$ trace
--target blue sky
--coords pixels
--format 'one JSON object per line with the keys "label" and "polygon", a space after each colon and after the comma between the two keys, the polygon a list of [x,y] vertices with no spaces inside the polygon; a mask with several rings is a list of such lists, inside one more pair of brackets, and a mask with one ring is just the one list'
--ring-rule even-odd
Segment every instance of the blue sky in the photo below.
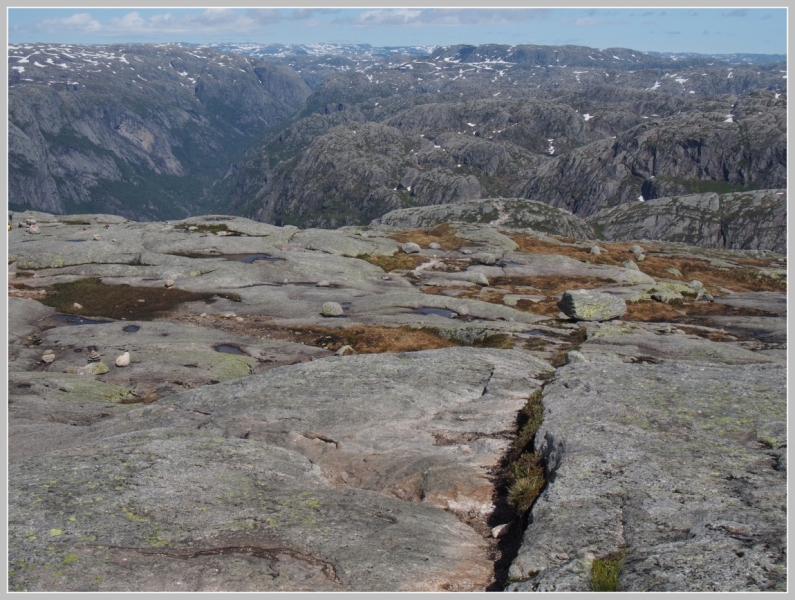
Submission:
{"label": "blue sky", "polygon": [[323,9],[182,8],[154,9],[148,8],[106,9],[89,7],[70,9],[8,9],[8,42],[93,43],[180,42],[195,43],[226,42],[289,43],[367,43],[377,46],[479,44],[485,43],[557,45],[572,44],[599,48],[623,47],[644,51],[658,51],[712,53],[786,53],[787,12],[784,8],[761,9],[722,8],[592,9],[425,9],[421,8]]}

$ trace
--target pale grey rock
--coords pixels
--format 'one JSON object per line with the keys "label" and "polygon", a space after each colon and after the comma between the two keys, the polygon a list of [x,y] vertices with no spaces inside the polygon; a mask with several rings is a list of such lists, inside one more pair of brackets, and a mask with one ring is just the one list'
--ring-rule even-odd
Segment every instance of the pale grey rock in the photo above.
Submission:
{"label": "pale grey rock", "polygon": [[597,245],[593,245],[590,250],[590,254],[597,256],[599,256],[602,252],[601,248]]}
{"label": "pale grey rock", "polygon": [[651,298],[656,301],[668,304],[672,301],[677,300],[683,300],[682,294],[678,292],[673,290],[664,289],[656,291],[651,294]]}
{"label": "pale grey rock", "polygon": [[568,352],[566,356],[566,363],[569,364],[577,363],[588,362],[584,355],[580,352],[576,350],[571,350],[573,351]]}
{"label": "pale grey rock", "polygon": [[439,243],[435,242],[431,242],[429,245],[429,248],[435,250],[439,250],[441,247]]}
{"label": "pale grey rock", "polygon": [[557,306],[570,318],[587,321],[606,321],[612,319],[620,318],[626,310],[626,304],[622,297],[590,290],[569,290],[564,293]]}
{"label": "pale grey rock", "polygon": [[700,281],[696,280],[692,280],[686,285],[691,289],[697,291],[701,290],[703,289],[703,285]]}
{"label": "pale grey rock", "polygon": [[343,310],[342,306],[338,303],[334,302],[327,302],[322,305],[321,312],[322,315],[328,317],[337,317],[343,315]]}
{"label": "pale grey rock", "polygon": [[639,268],[635,262],[631,260],[627,260],[622,263],[624,268],[636,271],[639,271]]}
{"label": "pale grey rock", "polygon": [[418,244],[412,242],[408,242],[401,245],[400,247],[403,252],[408,254],[415,253],[419,253],[421,249]]}
{"label": "pale grey rock", "polygon": [[640,246],[636,244],[630,246],[629,251],[630,252],[636,255],[645,253],[645,250]]}
{"label": "pale grey rock", "polygon": [[116,358],[115,363],[116,367],[125,367],[129,366],[131,359],[129,352],[126,352]]}
{"label": "pale grey rock", "polygon": [[489,286],[489,281],[487,277],[481,272],[476,272],[469,275],[467,281],[474,284],[482,286]]}
{"label": "pale grey rock", "polygon": [[[511,566],[510,577],[526,580],[509,586],[513,591],[589,591],[592,559],[623,548],[628,554],[617,585],[624,591],[704,591],[783,590],[786,586],[786,473],[770,445],[757,443],[786,412],[784,365],[710,366],[683,364],[592,364],[574,364],[560,369],[544,393],[544,420],[534,447],[546,457],[549,485],[533,508],[531,520],[518,555]],[[570,559],[551,559],[555,553],[565,553]]]}
{"label": "pale grey rock", "polygon": [[353,347],[349,345],[345,345],[335,352],[335,356],[345,356],[357,354]]}

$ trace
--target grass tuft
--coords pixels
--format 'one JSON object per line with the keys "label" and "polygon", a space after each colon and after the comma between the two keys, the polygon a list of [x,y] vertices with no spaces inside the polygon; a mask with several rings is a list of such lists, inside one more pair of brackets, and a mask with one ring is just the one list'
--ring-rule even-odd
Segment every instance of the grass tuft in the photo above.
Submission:
{"label": "grass tuft", "polygon": [[607,591],[611,592],[618,591],[618,583],[620,572],[626,558],[626,552],[622,551],[614,551],[602,558],[598,558],[593,561],[591,573],[591,582],[592,590],[596,592]]}

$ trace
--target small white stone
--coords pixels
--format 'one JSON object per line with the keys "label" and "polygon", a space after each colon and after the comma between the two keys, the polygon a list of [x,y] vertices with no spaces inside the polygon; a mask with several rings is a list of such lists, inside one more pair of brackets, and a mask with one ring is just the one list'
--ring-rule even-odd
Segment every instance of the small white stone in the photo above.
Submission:
{"label": "small white stone", "polygon": [[83,309],[83,306],[80,304],[76,302],[74,303],[73,304],[73,308],[77,310],[79,310]]}
{"label": "small white stone", "polygon": [[222,316],[225,318],[235,318],[237,315],[233,312],[228,312],[230,313],[226,313]]}
{"label": "small white stone", "polygon": [[174,285],[174,281],[172,279],[169,279],[165,280],[165,287],[169,288],[173,286]]}
{"label": "small white stone", "polygon": [[234,319],[238,322],[243,322],[244,320],[244,318],[242,317],[237,317]]}
{"label": "small white stone", "polygon": [[118,367],[127,367],[130,363],[130,356],[129,352],[126,352],[115,359],[115,365]]}
{"label": "small white stone", "polygon": [[101,240],[101,236],[99,234],[95,234],[92,239],[98,241]]}
{"label": "small white stone", "polygon": [[326,280],[325,280],[318,282],[316,285],[316,287],[330,287],[330,282]]}
{"label": "small white stone", "polygon": [[507,534],[510,529],[511,523],[506,523],[497,526],[491,529],[491,534],[494,539],[498,538],[503,536]]}
{"label": "small white stone", "polygon": [[198,316],[200,316],[200,318],[204,318],[207,317],[207,313],[202,313]]}

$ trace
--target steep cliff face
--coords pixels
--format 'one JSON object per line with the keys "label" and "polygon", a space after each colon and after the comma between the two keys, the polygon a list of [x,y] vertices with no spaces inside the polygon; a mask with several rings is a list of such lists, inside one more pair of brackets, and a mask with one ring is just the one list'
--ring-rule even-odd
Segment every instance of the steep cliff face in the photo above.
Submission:
{"label": "steep cliff face", "polygon": [[158,219],[190,214],[204,208],[204,191],[253,135],[281,122],[301,107],[310,91],[294,72],[242,57],[176,46],[52,46],[38,44],[9,47],[9,198],[12,209],[33,208],[59,213],[92,211],[121,214],[134,219]]}
{"label": "steep cliff face", "polygon": [[786,232],[787,198],[786,190],[775,189],[724,194],[709,193],[664,198],[622,205],[600,211],[592,215],[588,222],[608,240],[662,240],[680,242],[714,248],[763,250],[786,254]]}

